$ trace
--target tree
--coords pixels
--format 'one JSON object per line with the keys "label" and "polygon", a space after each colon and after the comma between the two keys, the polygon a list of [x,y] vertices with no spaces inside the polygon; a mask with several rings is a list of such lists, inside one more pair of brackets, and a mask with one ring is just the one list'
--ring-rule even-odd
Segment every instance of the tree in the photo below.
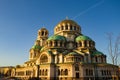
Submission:
{"label": "tree", "polygon": [[116,37],[116,39],[113,43],[113,38],[114,40],[113,35],[112,33],[108,33],[107,35],[108,39],[108,52],[110,56],[112,63],[112,64],[117,65],[118,63],[118,59],[120,56],[120,35]]}

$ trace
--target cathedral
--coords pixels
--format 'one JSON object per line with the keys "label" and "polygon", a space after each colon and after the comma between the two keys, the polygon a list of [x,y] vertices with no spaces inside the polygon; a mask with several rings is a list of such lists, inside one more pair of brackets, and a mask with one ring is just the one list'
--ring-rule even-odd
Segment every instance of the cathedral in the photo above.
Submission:
{"label": "cathedral", "polygon": [[57,24],[54,28],[54,34],[51,36],[49,36],[49,31],[45,28],[40,28],[42,29],[38,30],[38,34],[34,44],[30,49],[29,52],[29,60],[27,61],[22,65],[18,65],[15,67],[10,68],[11,70],[10,76],[22,80],[66,80],[119,80],[118,74],[118,66],[107,63],[106,58],[107,56],[103,53],[96,49],[95,45],[95,41],[91,38],[83,34],[82,35],[81,26],[74,21],[73,20],[65,19]]}

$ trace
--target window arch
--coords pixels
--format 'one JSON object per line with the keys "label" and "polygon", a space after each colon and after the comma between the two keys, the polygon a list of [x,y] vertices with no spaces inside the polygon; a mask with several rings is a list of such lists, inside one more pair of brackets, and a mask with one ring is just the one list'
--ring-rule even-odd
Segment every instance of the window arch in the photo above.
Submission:
{"label": "window arch", "polygon": [[79,71],[79,65],[77,63],[75,66],[75,71]]}
{"label": "window arch", "polygon": [[80,40],[79,45],[81,48],[82,46],[82,42]]}
{"label": "window arch", "polygon": [[76,30],[76,26],[74,26],[74,30]]}
{"label": "window arch", "polygon": [[62,68],[61,71],[61,75],[64,75],[64,72]]}
{"label": "window arch", "polygon": [[95,60],[97,63],[98,61],[98,59],[96,55]]}
{"label": "window arch", "polygon": [[46,68],[45,75],[48,75],[48,70]]}
{"label": "window arch", "polygon": [[87,47],[87,41],[84,41],[84,47]]}
{"label": "window arch", "polygon": [[70,25],[70,30],[72,30],[72,25]]}
{"label": "window arch", "polygon": [[63,30],[63,26],[61,26],[61,30]]}
{"label": "window arch", "polygon": [[41,69],[39,72],[39,75],[41,75]]}
{"label": "window arch", "polygon": [[48,58],[47,55],[43,54],[40,59],[41,64],[42,63],[44,63],[48,62]]}
{"label": "window arch", "polygon": [[44,75],[44,70],[43,68],[42,75]]}
{"label": "window arch", "polygon": [[66,23],[65,27],[67,31],[68,29],[68,25]]}
{"label": "window arch", "polygon": [[68,69],[65,69],[64,74],[67,75],[68,75]]}
{"label": "window arch", "polygon": [[60,69],[58,69],[58,75],[60,75]]}

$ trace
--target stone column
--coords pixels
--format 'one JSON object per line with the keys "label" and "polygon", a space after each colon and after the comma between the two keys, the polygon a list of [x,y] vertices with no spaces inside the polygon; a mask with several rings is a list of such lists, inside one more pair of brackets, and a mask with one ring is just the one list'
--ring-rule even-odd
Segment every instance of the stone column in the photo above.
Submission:
{"label": "stone column", "polygon": [[68,30],[70,30],[70,24],[68,24]]}
{"label": "stone column", "polygon": [[52,45],[54,48],[55,44],[55,41],[52,41]]}
{"label": "stone column", "polygon": [[58,43],[58,47],[60,47],[60,41],[58,41],[57,45]]}
{"label": "stone column", "polygon": [[84,46],[84,41],[81,41],[82,45],[83,48]]}

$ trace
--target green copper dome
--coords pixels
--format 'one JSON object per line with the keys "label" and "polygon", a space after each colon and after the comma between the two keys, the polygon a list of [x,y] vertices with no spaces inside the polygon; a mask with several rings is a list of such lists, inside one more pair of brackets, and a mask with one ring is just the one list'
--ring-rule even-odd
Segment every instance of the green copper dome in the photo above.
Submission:
{"label": "green copper dome", "polygon": [[41,48],[42,47],[38,45],[34,45],[33,44],[32,49],[36,49],[40,50]]}
{"label": "green copper dome", "polygon": [[75,52],[71,52],[66,55],[71,56],[77,56],[81,54]]}
{"label": "green copper dome", "polygon": [[94,56],[104,55],[103,54],[103,53],[99,51],[95,51],[91,54]]}
{"label": "green copper dome", "polygon": [[93,40],[87,36],[81,35],[76,38],[76,42],[81,41],[88,40],[90,40],[88,41]]}
{"label": "green copper dome", "polygon": [[50,37],[46,40],[48,41],[52,40],[56,40],[57,42],[57,40],[66,41],[66,38],[63,36],[58,35],[54,35]]}

